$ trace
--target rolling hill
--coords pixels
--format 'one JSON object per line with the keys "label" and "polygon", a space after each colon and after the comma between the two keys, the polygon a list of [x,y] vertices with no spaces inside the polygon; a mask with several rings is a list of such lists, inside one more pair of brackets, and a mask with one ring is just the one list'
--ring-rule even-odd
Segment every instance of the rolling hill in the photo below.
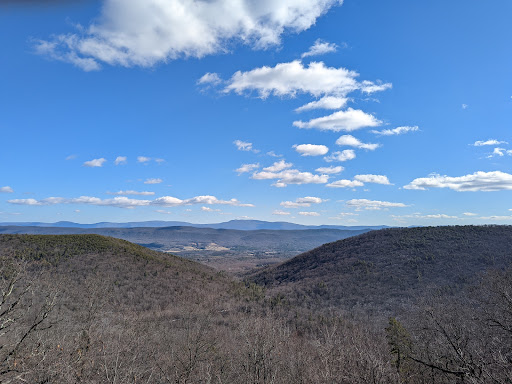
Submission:
{"label": "rolling hill", "polygon": [[512,226],[454,226],[450,227],[428,227],[383,229],[323,245],[276,266],[272,266],[255,273],[249,278],[267,288],[274,295],[285,295],[291,302],[313,308],[326,308],[330,307],[347,310],[361,310],[366,313],[383,314],[395,313],[408,309],[411,304],[432,294],[456,294],[463,288],[478,281],[478,277],[487,269],[503,269],[512,262]]}
{"label": "rolling hill", "polygon": [[48,234],[53,235],[76,234],[96,234],[118,238],[146,246],[150,249],[178,254],[184,257],[192,259],[217,268],[234,272],[245,271],[257,266],[267,265],[285,260],[325,243],[364,233],[369,229],[351,230],[329,229],[277,230],[242,230],[184,227],[96,228],[40,227],[9,226],[5,227],[0,226],[0,234]]}

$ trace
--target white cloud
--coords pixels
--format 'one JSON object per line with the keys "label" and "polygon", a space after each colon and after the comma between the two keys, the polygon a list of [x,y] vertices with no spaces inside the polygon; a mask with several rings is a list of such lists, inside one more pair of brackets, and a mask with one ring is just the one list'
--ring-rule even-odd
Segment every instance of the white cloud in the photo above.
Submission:
{"label": "white cloud", "polygon": [[512,190],[512,175],[501,171],[485,172],[479,171],[472,174],[457,177],[443,176],[435,174],[425,178],[417,178],[407,185],[403,187],[404,189],[419,190],[424,190],[430,188],[448,188],[457,191],[489,191]]}
{"label": "white cloud", "polygon": [[486,220],[490,220],[503,221],[512,220],[512,216],[481,216],[483,217],[479,217],[479,219]]}
{"label": "white cloud", "polygon": [[343,97],[359,88],[359,84],[355,79],[358,75],[356,72],[343,68],[326,67],[323,62],[313,62],[306,66],[298,60],[286,63],[280,63],[273,67],[266,66],[245,72],[238,71],[231,78],[228,84],[224,89],[225,94],[233,91],[239,94],[254,91],[263,99],[271,95],[280,97],[289,96],[293,97],[300,93],[312,95],[316,97],[328,95],[334,96]]}
{"label": "white cloud", "polygon": [[279,97],[294,97],[298,94],[308,94],[315,97],[332,96],[344,99],[349,93],[359,90],[367,93],[386,89],[390,87],[367,81],[359,82],[355,79],[360,75],[356,72],[343,68],[328,67],[322,62],[312,62],[305,66],[299,59],[291,62],[279,63],[273,67],[265,66],[244,72],[238,71],[231,76],[223,90],[224,93],[234,92],[241,95],[255,92],[260,98],[264,99],[272,95]]}
{"label": "white cloud", "polygon": [[375,130],[372,130],[371,132],[378,135],[388,136],[395,135],[401,135],[410,132],[420,131],[418,126],[401,126],[393,129],[387,129],[379,131]]}
{"label": "white cloud", "polygon": [[337,45],[333,43],[329,43],[324,41],[320,39],[317,39],[314,44],[314,45],[309,48],[309,50],[301,55],[301,59],[306,57],[322,55],[327,53],[336,52],[337,48]]}
{"label": "white cloud", "polygon": [[353,136],[349,135],[343,135],[337,139],[336,144],[340,146],[350,146],[362,149],[370,150],[374,150],[381,146],[379,144],[363,143],[358,139]]}
{"label": "white cloud", "polygon": [[317,156],[324,155],[329,151],[328,147],[324,145],[305,144],[302,144],[298,145],[294,145],[293,147],[297,152],[301,154],[301,156]]}
{"label": "white cloud", "polygon": [[218,74],[216,73],[207,73],[201,77],[196,83],[200,85],[205,84],[217,85],[221,83],[222,81]]}
{"label": "white cloud", "polygon": [[153,205],[172,206],[197,205],[195,204],[213,205],[217,204],[222,205],[227,205],[243,207],[255,207],[251,204],[240,203],[237,199],[225,200],[219,200],[214,196],[206,195],[204,196],[198,196],[191,198],[183,200],[173,197],[169,196],[165,196],[160,198],[155,199],[152,203]]}
{"label": "white cloud", "polygon": [[343,107],[348,103],[348,98],[344,97],[324,96],[318,100],[308,103],[302,106],[295,109],[295,112],[301,112],[310,110],[321,109],[335,110]]}
{"label": "white cloud", "polygon": [[121,190],[117,192],[107,192],[108,194],[120,196],[132,195],[149,196],[155,195],[155,192],[146,191],[142,191],[126,190],[125,191]]}
{"label": "white cloud", "polygon": [[283,155],[276,154],[274,151],[270,151],[266,153],[268,156],[275,157],[282,157]]}
{"label": "white cloud", "polygon": [[495,149],[494,147],[493,153],[488,157],[499,156],[504,156],[504,152],[505,150],[504,148],[500,148],[496,147]]}
{"label": "white cloud", "polygon": [[102,167],[103,165],[107,160],[104,158],[98,158],[100,159],[95,159],[88,161],[84,162],[83,165],[87,167]]}
{"label": "white cloud", "polygon": [[154,159],[156,163],[161,164],[165,162],[165,159],[160,158],[156,158]]}
{"label": "white cloud", "polygon": [[285,187],[289,184],[324,184],[328,182],[329,176],[327,175],[316,175],[309,172],[301,172],[295,169],[287,169],[279,172],[266,171],[264,170],[261,172],[257,172],[252,175],[252,179],[261,180],[268,180],[276,179],[278,180],[272,185],[280,188]]}
{"label": "white cloud", "polygon": [[160,178],[149,178],[144,181],[144,184],[159,184],[163,182],[164,181]]}
{"label": "white cloud", "polygon": [[452,216],[445,214],[430,214],[426,215],[418,216],[419,218],[434,219],[458,219],[458,217],[456,216]]}
{"label": "white cloud", "polygon": [[504,144],[509,144],[505,141],[501,141],[494,139],[487,139],[489,140],[481,141],[475,141],[475,143],[471,145],[476,146],[488,146]]}
{"label": "white cloud", "polygon": [[353,131],[365,127],[374,127],[383,124],[380,120],[376,119],[373,115],[365,113],[361,110],[355,110],[351,108],[346,109],[348,110],[335,112],[332,114],[324,117],[316,118],[306,122],[298,121],[293,122],[293,125],[299,128],[308,129],[316,128],[322,130],[327,130],[337,132],[344,130],[345,131]]}
{"label": "white cloud", "polygon": [[336,217],[330,217],[330,219],[344,219],[346,217],[360,216],[358,215],[360,214],[348,212],[339,212]]}
{"label": "white cloud", "polygon": [[336,181],[326,185],[327,187],[336,188],[351,188],[363,186],[364,184],[363,182],[356,180],[352,180],[342,179],[337,181]]}
{"label": "white cloud", "polygon": [[459,219],[460,221],[460,218],[456,216],[444,214],[426,214],[414,213],[416,214],[408,215],[391,215],[391,217],[395,220],[399,221],[403,221],[403,219],[412,219],[410,218],[417,219]]}
{"label": "white cloud", "polygon": [[138,156],[137,158],[137,162],[142,163],[148,163],[151,159],[150,157],[142,156]]}
{"label": "white cloud", "polygon": [[286,161],[285,160],[281,160],[277,162],[276,162],[271,166],[264,168],[263,169],[264,172],[279,172],[285,169],[292,167],[294,165],[291,163],[286,163]]}
{"label": "white cloud", "polygon": [[252,172],[254,170],[259,168],[261,164],[257,163],[253,163],[255,164],[243,164],[237,169],[234,171],[237,172],[239,176],[240,175],[244,173]]}
{"label": "white cloud", "polygon": [[238,42],[261,50],[280,43],[282,34],[287,32],[298,33],[308,29],[315,24],[316,20],[333,6],[342,4],[341,0],[263,1],[235,0],[211,0],[207,1],[189,0],[105,0],[100,15],[94,18],[94,23],[75,34],[60,35],[53,37],[48,41],[38,41],[35,47],[37,52],[59,60],[70,62],[85,70],[99,69],[101,62],[113,65],[150,67],[158,63],[185,57],[199,57],[227,51]]}
{"label": "white cloud", "polygon": [[387,176],[382,175],[366,174],[361,174],[363,175],[358,175],[354,176],[354,179],[360,181],[364,183],[373,183],[377,184],[390,185],[390,183],[387,177]]}
{"label": "white cloud", "polygon": [[507,155],[512,156],[512,150],[507,150],[504,148],[502,148],[496,147],[490,155],[486,157],[491,158],[497,156],[503,157],[503,156]]}
{"label": "white cloud", "polygon": [[332,166],[328,167],[321,167],[316,169],[315,171],[322,174],[336,174],[341,173],[344,169],[344,167],[340,166]]}
{"label": "white cloud", "polygon": [[67,161],[75,159],[77,156],[78,155],[73,154],[68,156],[64,159]]}
{"label": "white cloud", "polygon": [[290,201],[284,201],[279,204],[285,208],[293,208],[306,207],[310,207],[312,203],[313,204],[319,204],[325,202],[326,200],[316,197],[307,196],[309,197],[297,198],[294,202]]}
{"label": "white cloud", "polygon": [[469,217],[474,216],[478,216],[478,214],[470,212],[464,212],[463,215],[466,216],[471,216]]}
{"label": "white cloud", "polygon": [[0,193],[12,193],[15,191],[9,186],[3,186],[5,187],[0,187]]}
{"label": "white cloud", "polygon": [[8,202],[12,204],[41,206],[63,204],[81,204],[103,206],[107,206],[123,208],[133,208],[139,206],[145,206],[150,204],[149,200],[130,199],[126,197],[117,197],[110,199],[101,199],[96,197],[82,196],[78,198],[73,198],[51,197],[39,200],[33,199],[20,199],[8,200]]}
{"label": "white cloud", "polygon": [[249,142],[245,142],[240,140],[236,140],[233,142],[239,151],[251,151],[254,153],[258,153],[259,151],[260,150],[253,149],[253,144]]}
{"label": "white cloud", "polygon": [[380,92],[392,88],[392,84],[390,83],[383,83],[379,81],[377,83],[371,82],[373,81],[363,80],[360,86],[362,92],[369,94],[377,92]]}
{"label": "white cloud", "polygon": [[116,157],[115,161],[115,165],[123,165],[127,163],[127,157],[123,156],[120,156]]}
{"label": "white cloud", "polygon": [[297,214],[304,216],[309,216],[313,217],[313,216],[317,217],[315,216],[319,216],[321,215],[317,212],[300,212]]}
{"label": "white cloud", "polygon": [[80,57],[74,50],[70,50],[71,46],[76,43],[77,39],[74,35],[68,36],[62,35],[56,37],[54,41],[36,40],[34,42],[34,49],[36,53],[47,57],[51,59],[72,64],[86,72],[98,70],[102,67],[100,65],[94,58],[88,58]]}
{"label": "white cloud", "polygon": [[292,213],[280,210],[274,210],[272,214],[273,215],[284,216],[289,215]]}
{"label": "white cloud", "polygon": [[62,204],[83,204],[101,206],[107,206],[123,208],[134,208],[140,206],[148,206],[152,205],[161,206],[178,206],[195,205],[199,204],[204,205],[227,205],[245,207],[252,207],[255,205],[242,203],[236,199],[226,200],[220,200],[213,196],[205,195],[207,196],[198,196],[183,200],[175,197],[167,196],[161,197],[154,200],[150,200],[130,199],[126,197],[117,197],[110,199],[102,199],[95,197],[83,196],[75,198],[51,197],[39,200],[33,199],[18,199],[8,200],[8,203],[20,205],[44,206]]}
{"label": "white cloud", "polygon": [[218,209],[213,209],[209,207],[202,206],[201,209],[202,211],[207,212],[219,212],[222,210]]}
{"label": "white cloud", "polygon": [[346,202],[346,206],[360,210],[364,209],[367,210],[379,210],[389,208],[402,207],[406,207],[408,206],[402,203],[398,203],[383,201],[363,199],[353,199]]}
{"label": "white cloud", "polygon": [[462,109],[467,109],[469,106],[466,104],[462,104],[461,108],[462,106]]}
{"label": "white cloud", "polygon": [[155,212],[163,214],[167,214],[168,215],[173,214],[173,212],[164,210],[155,210]]}
{"label": "white cloud", "polygon": [[325,161],[328,162],[338,161],[342,162],[350,160],[352,160],[357,157],[356,156],[355,151],[350,149],[351,150],[347,150],[339,151],[333,153],[329,156],[324,158]]}

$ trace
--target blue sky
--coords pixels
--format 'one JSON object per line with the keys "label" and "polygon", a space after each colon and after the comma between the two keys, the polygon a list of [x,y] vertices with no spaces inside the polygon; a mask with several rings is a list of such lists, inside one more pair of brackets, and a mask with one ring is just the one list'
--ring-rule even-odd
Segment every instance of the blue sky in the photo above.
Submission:
{"label": "blue sky", "polygon": [[110,221],[175,220],[203,223],[245,218],[313,224],[360,225],[434,225],[495,223],[512,224],[512,50],[511,2],[465,0],[418,2],[409,1],[351,0],[252,1],[234,0],[191,1],[106,0],[66,2],[54,1],[0,6],[0,33],[4,36],[0,58],[0,221],[72,221],[84,223]]}

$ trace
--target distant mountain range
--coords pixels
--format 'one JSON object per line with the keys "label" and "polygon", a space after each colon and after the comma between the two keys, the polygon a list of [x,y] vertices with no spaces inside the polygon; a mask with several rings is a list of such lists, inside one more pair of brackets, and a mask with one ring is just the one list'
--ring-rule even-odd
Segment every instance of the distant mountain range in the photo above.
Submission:
{"label": "distant mountain range", "polygon": [[309,226],[286,222],[272,222],[256,220],[232,220],[226,222],[207,224],[195,224],[186,222],[172,221],[154,221],[132,222],[119,223],[111,222],[102,222],[90,224],[83,224],[66,221],[62,221],[54,223],[32,222],[6,222],[0,223],[0,226],[16,226],[72,228],[129,228],[152,227],[173,227],[177,226],[182,227],[208,228],[217,229],[254,230],[296,230],[319,229],[363,230],[370,230],[388,228],[387,226],[343,226],[331,225]]}
{"label": "distant mountain range", "polygon": [[206,228],[199,228],[187,226],[144,227],[122,228],[116,227],[88,228],[64,226],[0,226],[0,234],[66,235],[77,234],[96,234],[118,238],[133,242],[155,250],[174,253],[223,269],[234,271],[243,271],[258,266],[279,262],[323,244],[367,232],[372,229],[333,229],[327,228],[317,229],[273,230],[269,229],[245,230]]}

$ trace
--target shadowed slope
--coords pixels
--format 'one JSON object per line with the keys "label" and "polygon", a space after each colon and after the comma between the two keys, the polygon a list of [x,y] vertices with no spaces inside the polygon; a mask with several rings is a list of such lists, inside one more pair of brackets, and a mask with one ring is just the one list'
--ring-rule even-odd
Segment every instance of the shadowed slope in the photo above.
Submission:
{"label": "shadowed slope", "polygon": [[490,268],[503,268],[512,261],[512,226],[457,226],[453,227],[428,227],[379,230],[324,245],[296,257],[282,264],[255,273],[251,278],[257,283],[266,285],[270,292],[284,294],[293,301],[316,308],[332,306],[343,309],[361,308],[371,312],[393,312],[431,293],[442,291],[453,294],[466,285],[477,281],[476,276]]}

